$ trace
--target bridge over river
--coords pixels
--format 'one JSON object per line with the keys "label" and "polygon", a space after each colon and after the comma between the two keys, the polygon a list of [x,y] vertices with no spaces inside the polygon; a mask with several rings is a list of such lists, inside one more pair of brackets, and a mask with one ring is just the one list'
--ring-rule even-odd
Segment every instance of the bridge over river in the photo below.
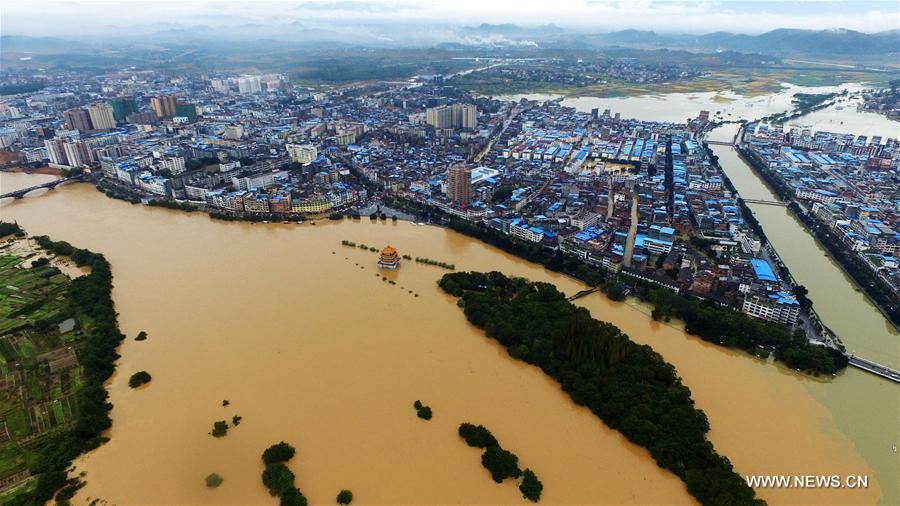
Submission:
{"label": "bridge over river", "polygon": [[849,365],[897,383],[900,383],[900,372],[897,371],[885,366],[857,357],[851,355],[847,357]]}
{"label": "bridge over river", "polygon": [[744,202],[748,204],[754,204],[771,205],[776,206],[787,207],[787,204],[785,202],[756,199],[743,199]]}
{"label": "bridge over river", "polygon": [[30,192],[40,189],[45,189],[52,190],[57,186],[68,182],[82,180],[84,175],[80,174],[75,176],[71,176],[63,179],[59,179],[22,189],[0,194],[0,199],[5,198],[13,198],[18,199],[23,198]]}

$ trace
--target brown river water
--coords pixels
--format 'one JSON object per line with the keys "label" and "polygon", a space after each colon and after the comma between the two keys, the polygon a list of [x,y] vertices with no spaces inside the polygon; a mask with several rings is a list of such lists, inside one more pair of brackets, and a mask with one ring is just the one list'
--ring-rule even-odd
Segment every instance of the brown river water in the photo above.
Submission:
{"label": "brown river water", "polygon": [[[408,262],[394,272],[378,271],[375,254],[341,246],[344,239],[379,247],[390,243],[403,253],[449,262],[464,270],[495,270],[554,283],[567,294],[583,289],[583,285],[451,231],[406,223],[249,224],[216,222],[199,213],[190,214],[110,200],[87,184],[72,184],[1,205],[0,218],[17,221],[32,234],[44,234],[105,254],[114,268],[114,298],[126,340],[116,374],[109,384],[113,423],[108,444],[76,461],[88,484],[75,499],[81,505],[97,497],[114,504],[273,504],[260,482],[262,449],[283,439],[299,449],[290,466],[311,503],[332,503],[339,489],[349,488],[360,504],[502,504],[526,502],[511,481],[497,486],[480,464],[480,456],[455,434],[462,421],[485,424],[544,484],[543,504],[679,504],[693,502],[679,479],[657,467],[650,456],[578,406],[539,370],[508,357],[503,349],[467,323],[454,301],[435,285],[444,269]],[[638,342],[649,344],[675,366],[710,420],[712,441],[741,474],[868,475],[866,489],[759,489],[759,495],[773,504],[891,504],[897,499],[883,496],[885,473],[860,451],[862,442],[848,435],[854,417],[888,428],[900,418],[892,407],[869,404],[855,370],[830,381],[810,380],[784,368],[700,341],[674,326],[654,322],[639,304],[614,303],[599,294],[577,300],[598,318],[614,323]],[[2,173],[2,190],[29,186],[48,176]],[[215,420],[229,420],[235,414],[244,419],[220,440],[208,435]],[[152,373],[152,384],[137,391],[127,387],[127,377],[140,369]],[[417,398],[434,409],[430,423],[417,419],[412,404]],[[852,413],[837,412],[821,395],[842,395]],[[206,489],[202,479],[214,471],[226,480],[217,490]],[[150,335],[146,342],[130,339],[142,329]]]}

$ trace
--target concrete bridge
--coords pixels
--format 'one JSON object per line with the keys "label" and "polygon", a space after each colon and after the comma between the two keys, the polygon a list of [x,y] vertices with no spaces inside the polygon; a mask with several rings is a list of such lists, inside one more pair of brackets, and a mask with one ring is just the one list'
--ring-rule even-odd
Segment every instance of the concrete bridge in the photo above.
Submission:
{"label": "concrete bridge", "polygon": [[773,201],[754,199],[743,199],[744,202],[748,204],[754,204],[771,205],[776,206],[787,207],[787,203],[777,201]]}
{"label": "concrete bridge", "polygon": [[707,144],[714,145],[727,146],[732,147],[735,145],[734,144],[730,142],[721,141],[707,140],[702,141]]}
{"label": "concrete bridge", "polygon": [[6,193],[0,194],[0,199],[5,198],[13,198],[18,199],[23,198],[30,192],[40,189],[46,189],[51,190],[60,184],[83,179],[83,174],[62,179],[53,180],[42,184]]}
{"label": "concrete bridge", "polygon": [[894,382],[900,383],[900,372],[897,371],[890,368],[864,359],[850,355],[848,355],[848,361],[849,365],[876,375]]}

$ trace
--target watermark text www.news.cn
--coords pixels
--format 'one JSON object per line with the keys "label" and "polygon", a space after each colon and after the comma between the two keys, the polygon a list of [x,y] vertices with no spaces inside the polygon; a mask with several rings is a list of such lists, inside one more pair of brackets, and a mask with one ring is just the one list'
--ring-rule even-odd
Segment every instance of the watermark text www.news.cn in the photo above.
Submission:
{"label": "watermark text www.news.cn", "polygon": [[753,488],[847,488],[868,488],[868,475],[849,475],[845,476],[835,475],[749,475],[744,477],[749,486]]}

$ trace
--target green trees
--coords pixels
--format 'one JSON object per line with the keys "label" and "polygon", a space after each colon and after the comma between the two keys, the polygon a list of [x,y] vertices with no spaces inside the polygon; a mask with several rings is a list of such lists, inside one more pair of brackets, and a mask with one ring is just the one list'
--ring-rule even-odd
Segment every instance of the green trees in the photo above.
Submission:
{"label": "green trees", "polygon": [[218,438],[227,435],[228,425],[226,421],[223,420],[214,422],[213,429],[211,432],[211,435]]}
{"label": "green trees", "polygon": [[[517,478],[523,475],[518,463],[518,456],[502,448],[497,440],[488,429],[481,425],[474,425],[470,423],[462,423],[457,431],[469,446],[484,449],[481,460],[483,465],[490,473],[493,480],[498,483],[502,483],[506,478]],[[534,484],[530,482],[527,487],[530,491],[534,489]],[[536,497],[533,501],[539,500],[540,494],[539,488]],[[534,473],[528,470],[532,479],[536,480]],[[538,480],[538,487],[542,488]]]}
{"label": "green trees", "polygon": [[139,371],[131,376],[128,383],[131,388],[136,388],[150,382],[152,378],[150,374],[145,371]]}
{"label": "green trees", "polygon": [[147,339],[147,333],[144,331],[140,331],[135,338],[135,341],[143,341]]}
{"label": "green trees", "polygon": [[221,476],[216,473],[210,473],[205,479],[205,483],[208,488],[216,488],[222,484],[224,480]]}
{"label": "green trees", "polygon": [[264,463],[268,465],[276,463],[289,461],[295,454],[295,449],[290,445],[282,441],[282,442],[272,445],[263,452],[262,457]]}
{"label": "green trees", "polygon": [[342,505],[348,505],[352,502],[353,498],[353,493],[349,490],[344,489],[339,492],[336,498],[337,504]]}
{"label": "green trees", "polygon": [[519,486],[519,488],[525,498],[533,502],[539,502],[543,488],[542,484],[535,474],[531,469],[526,469],[523,474],[523,478],[522,482]]}
{"label": "green trees", "polygon": [[498,442],[488,429],[481,425],[476,426],[470,423],[462,423],[458,430],[459,435],[464,439],[469,446],[485,449],[492,446],[499,446]]}
{"label": "green trees", "polygon": [[280,504],[286,506],[306,506],[307,500],[294,484],[295,474],[284,464],[295,456],[295,449],[283,441],[271,446],[263,452],[262,457],[265,467],[262,476],[262,481],[271,495],[280,498]]}
{"label": "green trees", "polygon": [[46,265],[49,264],[49,260],[47,257],[43,257],[38,259],[31,262],[31,268],[33,269],[41,267]]}
{"label": "green trees", "polygon": [[511,185],[501,185],[493,192],[492,199],[494,203],[500,203],[511,197],[514,189]]}
{"label": "green trees", "polygon": [[414,407],[417,411],[417,416],[425,420],[430,420],[432,417],[432,411],[430,407],[424,405],[417,399],[414,403]]}
{"label": "green trees", "polygon": [[288,490],[294,487],[295,474],[283,463],[279,462],[266,465],[262,475],[262,482],[268,489],[272,496],[280,497]]}
{"label": "green trees", "polygon": [[810,344],[803,333],[792,333],[788,327],[753,319],[735,310],[721,307],[709,302],[678,295],[668,290],[646,284],[637,284],[635,295],[654,306],[652,317],[657,320],[665,320],[675,317],[684,321],[686,331],[708,341],[725,346],[740,348],[754,355],[760,347],[773,349],[775,358],[793,368],[815,373],[831,374],[847,366],[847,359],[839,352]]}
{"label": "green trees", "polygon": [[482,464],[491,474],[492,478],[495,482],[500,483],[507,478],[517,478],[523,473],[518,466],[518,457],[512,453],[502,448],[498,445],[488,446],[482,456]]}
{"label": "green trees", "polygon": [[17,223],[13,223],[0,221],[0,237],[15,233],[21,232],[21,229]]}
{"label": "green trees", "polygon": [[294,487],[286,490],[280,497],[280,506],[307,506],[307,500],[304,495],[300,492],[298,488]]}
{"label": "green trees", "polygon": [[[649,347],[636,344],[613,325],[592,319],[586,309],[573,306],[553,285],[506,277],[499,272],[484,273],[447,273],[439,282],[441,289],[461,299],[459,303],[469,321],[508,349],[511,356],[537,366],[557,381],[576,403],[588,407],[611,428],[619,431],[634,443],[647,448],[660,467],[670,470],[684,481],[690,493],[704,504],[758,505],[753,491],[733,469],[729,461],[717,453],[706,436],[710,426],[704,413],[695,408],[689,389],[683,385],[674,368]],[[508,455],[492,450],[483,459],[483,464],[494,466],[493,477],[510,476],[514,462]],[[492,438],[486,430],[464,424],[459,433],[473,446],[486,445]],[[529,491],[536,488],[529,477]]]}

